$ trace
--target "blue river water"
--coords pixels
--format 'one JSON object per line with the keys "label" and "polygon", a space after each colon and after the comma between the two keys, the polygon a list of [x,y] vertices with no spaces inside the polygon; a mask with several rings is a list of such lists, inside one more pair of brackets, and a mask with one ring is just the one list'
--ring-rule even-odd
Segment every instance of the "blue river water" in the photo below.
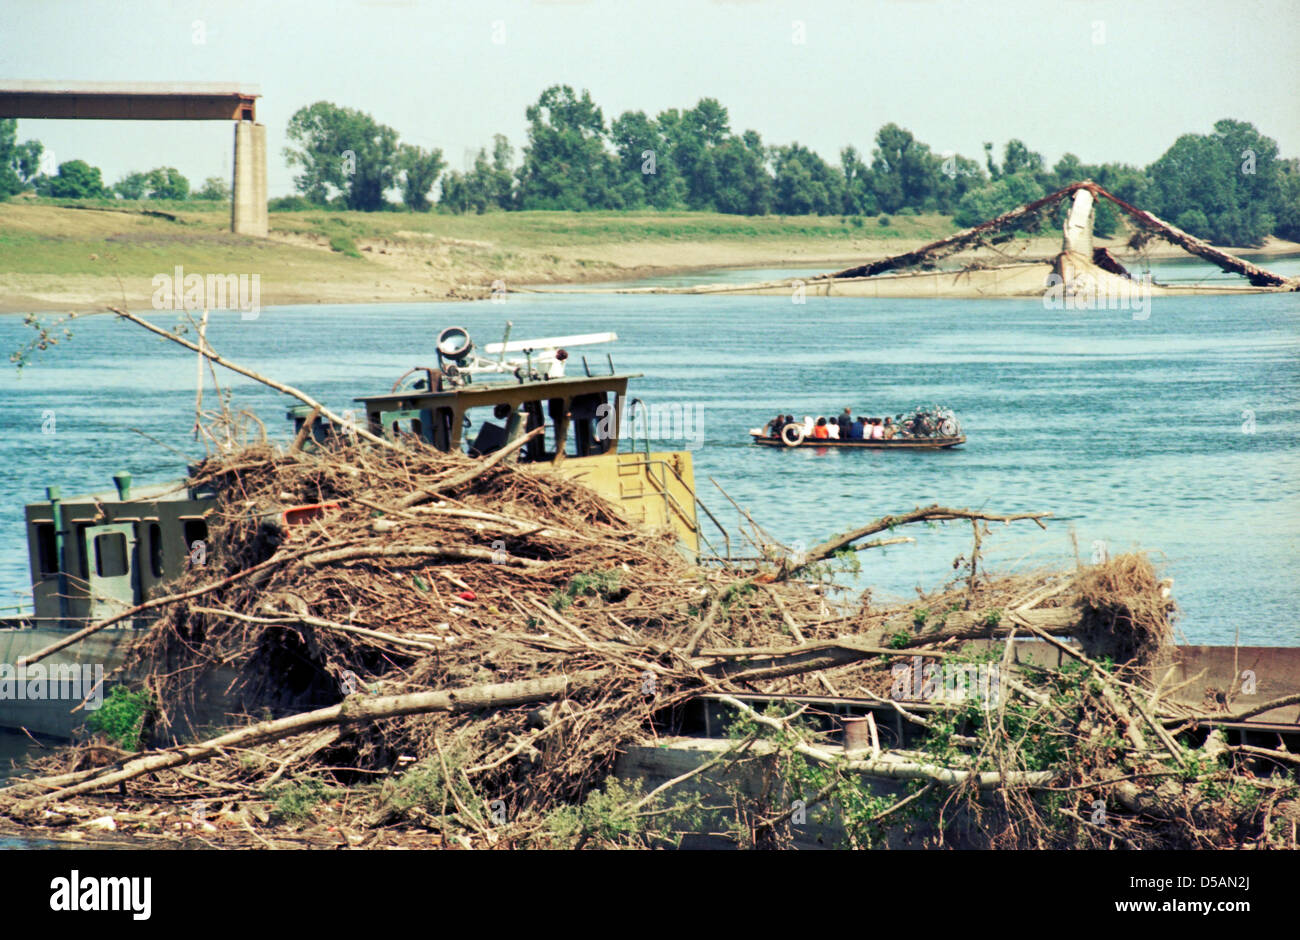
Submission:
{"label": "blue river water", "polygon": [[[343,410],[356,395],[383,392],[409,367],[434,364],[434,341],[442,326],[465,325],[480,345],[498,339],[507,318],[517,338],[615,330],[620,342],[585,351],[593,366],[643,374],[631,390],[649,404],[681,404],[691,422],[678,437],[652,442],[657,449],[692,447],[700,496],[723,521],[742,553],[737,514],[709,480],[713,478],[776,539],[809,545],[887,513],[935,502],[999,512],[1048,511],[1054,515],[1044,533],[1028,522],[996,527],[986,546],[989,566],[1009,570],[1075,563],[1103,539],[1112,553],[1138,548],[1152,552],[1183,609],[1179,627],[1188,642],[1296,645],[1300,590],[1300,294],[1153,298],[1146,320],[1127,310],[1058,311],[1024,300],[904,300],[715,296],[525,294],[494,303],[276,307],[246,321],[237,313],[213,313],[208,340],[220,353]],[[77,319],[72,339],[40,354],[22,374],[6,365],[0,379],[0,607],[20,600],[28,580],[21,507],[57,483],[65,494],[110,489],[112,473],[127,469],[139,484],[182,476],[185,460],[149,437],[197,457],[203,452],[192,436],[196,357],[109,315]],[[778,413],[890,415],[931,402],[954,408],[970,441],[954,451],[910,453],[793,451],[755,448],[745,433]],[[863,553],[858,586],[872,585],[876,599],[907,596],[953,577],[952,559],[970,549],[969,524],[912,531],[918,542]],[[236,408],[253,408],[275,438],[289,438],[285,396],[226,372]],[[0,350],[8,354],[32,337],[20,316],[0,316]],[[1184,282],[1213,278],[1205,266],[1164,264],[1156,276]],[[693,274],[695,281],[748,280],[798,272],[752,271]],[[143,311],[170,328],[178,313]],[[1300,259],[1280,259],[1270,267],[1300,271]]]}

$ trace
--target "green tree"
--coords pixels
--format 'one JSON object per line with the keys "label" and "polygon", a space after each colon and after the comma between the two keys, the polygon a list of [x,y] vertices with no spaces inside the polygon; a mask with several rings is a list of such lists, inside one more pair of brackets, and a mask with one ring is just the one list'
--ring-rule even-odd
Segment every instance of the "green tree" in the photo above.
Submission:
{"label": "green tree", "polygon": [[429,195],[446,165],[441,149],[426,150],[415,145],[403,144],[398,149],[396,164],[400,179],[403,202],[411,211],[427,211],[430,207]]}
{"label": "green tree", "polygon": [[17,119],[0,119],[0,199],[31,187],[39,173],[40,159],[44,149],[39,141],[29,140],[19,144],[16,139]]}
{"label": "green tree", "polygon": [[230,186],[223,177],[212,176],[205,179],[202,187],[194,193],[195,199],[213,201],[228,201],[231,197]]}
{"label": "green tree", "polygon": [[1177,227],[1192,234],[1209,231],[1209,223],[1205,214],[1199,209],[1184,209],[1173,222]]}
{"label": "green tree", "polygon": [[1021,173],[1025,173],[1036,177],[1044,171],[1044,161],[1042,155],[1030,150],[1020,139],[1011,139],[1005,146],[1001,172],[1001,176],[1009,176]]}
{"label": "green tree", "polygon": [[669,143],[658,122],[648,117],[641,111],[622,113],[611,125],[610,136],[618,156],[621,185],[632,183],[627,201],[629,207],[648,205],[661,210],[680,208],[685,205],[685,184]]}
{"label": "green tree", "polygon": [[302,173],[294,179],[296,188],[315,203],[324,205],[336,193],[340,193],[347,208],[368,211],[382,209],[385,204],[385,194],[396,183],[397,132],[360,111],[320,101],[299,110],[289,119],[288,138],[299,148],[285,147],[285,156],[290,166],[301,167]]}
{"label": "green tree", "polygon": [[939,174],[936,181],[933,207],[941,213],[952,215],[961,199],[969,192],[987,184],[988,180],[979,164],[975,161],[958,154],[950,154],[939,158]]}
{"label": "green tree", "polygon": [[100,169],[80,160],[72,160],[60,164],[56,175],[52,177],[44,176],[38,177],[36,184],[37,192],[41,195],[56,198],[96,198],[106,195]]}
{"label": "green tree", "polygon": [[42,156],[44,152],[43,144],[37,140],[29,140],[17,145],[14,150],[15,159],[14,164],[19,177],[26,188],[31,188],[36,178],[40,173]]}
{"label": "green tree", "polygon": [[471,190],[467,174],[449,169],[441,178],[439,206],[456,214],[462,214],[472,209],[481,214],[486,211],[487,203],[485,198],[481,198],[481,194]]}
{"label": "green tree", "polygon": [[1026,170],[1010,175],[1003,174],[997,179],[985,185],[967,192],[958,202],[954,216],[954,223],[964,227],[974,226],[1026,203],[1042,198],[1046,193],[1031,171]]}
{"label": "green tree", "polygon": [[795,143],[787,147],[775,148],[774,173],[775,211],[784,214],[840,214],[843,210],[843,177],[829,166],[821,157],[801,145]]}
{"label": "green tree", "polygon": [[[665,140],[673,164],[684,184],[686,206],[691,209],[705,211],[718,208],[717,201],[720,179],[716,158],[718,149],[730,138],[728,111],[715,98],[703,98],[693,108],[680,112],[674,108],[660,113],[656,122]],[[731,154],[731,160],[735,161],[737,154]]]}
{"label": "green tree", "polygon": [[1169,149],[1147,169],[1152,181],[1151,210],[1177,225],[1180,218],[1190,223],[1190,234],[1216,241],[1232,242],[1231,236],[1220,228],[1220,222],[1235,209],[1235,199],[1232,190],[1232,174],[1235,166],[1221,146],[1209,136],[1187,134],[1179,137]]}
{"label": "green tree", "polygon": [[733,214],[762,215],[771,211],[775,200],[774,181],[768,170],[768,154],[757,131],[747,130],[740,137],[730,136],[714,149],[711,157],[716,175],[716,186],[713,200],[716,211]]}
{"label": "green tree", "polygon": [[995,181],[1000,178],[1001,172],[993,156],[994,144],[987,141],[983,143],[983,149],[985,156],[985,162],[990,181]]}
{"label": "green tree", "polygon": [[840,159],[841,171],[844,177],[843,194],[843,213],[853,215],[877,215],[880,209],[874,190],[874,182],[871,169],[863,160],[856,148],[852,146],[846,146],[841,150]]}
{"label": "green tree", "polygon": [[457,213],[472,211],[481,214],[494,207],[508,210],[515,207],[516,195],[514,190],[513,149],[504,135],[496,134],[494,138],[492,157],[488,156],[486,149],[481,149],[476,157],[472,170],[466,173],[450,171],[442,178],[440,206]]}
{"label": "green tree", "polygon": [[620,201],[615,194],[618,173],[616,157],[606,149],[606,130],[602,113],[585,89],[580,96],[569,85],[554,85],[543,91],[537,102],[525,111],[529,123],[519,176],[519,194],[521,206],[526,209],[558,209],[577,210],[620,207]]}
{"label": "green tree", "polygon": [[123,199],[132,200],[139,200],[144,198],[148,187],[148,179],[145,173],[139,172],[129,172],[112,186],[115,193]]}
{"label": "green tree", "polygon": [[151,170],[146,176],[146,188],[149,199],[184,200],[189,196],[190,185],[188,181],[175,167],[161,167]]}
{"label": "green tree", "polygon": [[1062,188],[1072,183],[1082,181],[1091,177],[1089,170],[1074,153],[1066,153],[1058,161],[1053,168],[1056,189]]}
{"label": "green tree", "polygon": [[1253,124],[1227,119],[1217,122],[1211,135],[1184,134],[1149,168],[1151,210],[1180,226],[1178,219],[1188,220],[1190,233],[1222,245],[1258,245],[1279,224],[1275,212],[1285,204],[1285,189],[1276,141],[1259,133]]}
{"label": "green tree", "polygon": [[516,203],[514,160],[514,150],[505,135],[495,134],[493,140],[492,157],[489,165],[485,154],[482,150],[475,163],[475,171],[489,203],[506,210],[514,208]]}
{"label": "green tree", "polygon": [[876,136],[876,145],[873,151],[872,167],[875,192],[880,208],[886,212],[893,213],[906,206],[920,210],[933,206],[932,201],[939,187],[940,162],[930,151],[929,146],[916,140],[912,133],[891,122],[880,128]]}
{"label": "green tree", "polygon": [[1275,211],[1276,224],[1275,235],[1295,241],[1300,241],[1300,158],[1293,158],[1279,162],[1279,196]]}

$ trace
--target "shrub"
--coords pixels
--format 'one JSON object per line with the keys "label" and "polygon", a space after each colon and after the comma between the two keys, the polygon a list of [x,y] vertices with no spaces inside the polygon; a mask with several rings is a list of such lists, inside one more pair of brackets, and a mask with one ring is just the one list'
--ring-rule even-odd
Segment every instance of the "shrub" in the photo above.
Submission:
{"label": "shrub", "polygon": [[619,589],[620,577],[618,571],[597,571],[577,574],[566,586],[565,590],[556,592],[551,599],[552,606],[561,611],[571,605],[578,597],[587,596],[601,597],[606,600]]}
{"label": "shrub", "polygon": [[268,211],[306,211],[319,208],[304,197],[299,195],[292,195],[268,200]]}
{"label": "shrub", "polygon": [[361,256],[352,237],[349,235],[343,233],[330,235],[329,240],[330,247],[333,251],[338,252],[350,257],[360,258]]}
{"label": "shrub", "polygon": [[116,685],[111,691],[99,709],[89,714],[86,724],[91,731],[101,734],[111,743],[125,750],[134,751],[139,750],[146,722],[156,710],[156,702],[148,691],[142,690],[133,692],[122,685]]}
{"label": "shrub", "polygon": [[323,782],[315,778],[308,778],[304,782],[291,784],[272,790],[273,803],[271,813],[275,820],[285,822],[299,824],[309,821],[312,817],[314,809],[328,794],[328,789]]}

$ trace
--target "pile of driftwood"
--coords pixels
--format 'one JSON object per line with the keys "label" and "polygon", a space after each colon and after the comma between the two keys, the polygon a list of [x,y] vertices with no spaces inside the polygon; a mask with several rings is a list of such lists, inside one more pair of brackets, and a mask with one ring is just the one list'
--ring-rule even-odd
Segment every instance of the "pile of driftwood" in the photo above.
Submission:
{"label": "pile of driftwood", "polygon": [[[882,827],[922,808],[939,840],[958,803],[975,813],[990,845],[1271,845],[1297,805],[1294,756],[1183,737],[1199,717],[1161,693],[1151,670],[1170,641],[1171,604],[1145,557],[1127,556],[1065,572],[994,577],[981,569],[980,548],[990,522],[1041,521],[1045,514],[1000,515],[933,505],[882,518],[811,549],[750,570],[692,565],[670,538],[638,530],[589,490],[541,470],[512,465],[505,450],[482,462],[421,447],[379,448],[360,443],[310,453],[261,445],[201,463],[191,482],[217,492],[205,557],[163,596],[118,617],[156,615],[128,670],[155,701],[143,752],[119,752],[101,740],[62,750],[0,792],[0,813],[30,825],[65,826],[106,818],[139,832],[191,831],[205,839],[277,844],[276,811],[347,844],[374,844],[399,832],[476,845],[556,844],[556,816],[599,795],[620,748],[670,732],[675,707],[704,691],[724,696],[752,730],[722,761],[750,759],[754,740],[766,737],[803,762],[824,766],[835,784],[804,798],[825,802],[876,779],[904,780],[917,789],[872,818]],[[849,607],[827,601],[830,570],[904,525],[921,522],[970,524],[975,544],[944,588],[904,605],[872,605],[869,593]],[[916,654],[937,662],[961,657],[964,641],[1010,636],[1059,646],[1075,668],[1017,670],[998,709],[917,712],[888,694],[895,664]],[[880,698],[924,731],[933,746],[907,755],[843,753],[787,715],[762,713],[731,696],[747,692]],[[232,673],[231,696],[258,710],[197,736],[185,723],[207,678]],[[606,817],[643,822],[692,781],[684,779],[606,809]],[[787,814],[749,807],[748,831],[778,840]],[[286,526],[281,509],[306,504],[325,507],[309,522]],[[615,825],[577,844],[624,844]],[[295,796],[315,798],[307,819],[284,808]],[[1098,825],[1089,809],[1100,799],[1113,810],[1110,822]]]}

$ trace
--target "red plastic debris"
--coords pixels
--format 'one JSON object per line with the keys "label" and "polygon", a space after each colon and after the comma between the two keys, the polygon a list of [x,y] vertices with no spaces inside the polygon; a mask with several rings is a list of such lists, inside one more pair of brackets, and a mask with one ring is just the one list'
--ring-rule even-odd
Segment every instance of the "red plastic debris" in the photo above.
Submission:
{"label": "red plastic debris", "polygon": [[286,539],[292,539],[291,529],[295,526],[304,525],[324,516],[326,511],[340,508],[341,503],[336,500],[322,503],[302,505],[287,508],[282,511],[281,517]]}
{"label": "red plastic debris", "polygon": [[473,591],[465,590],[457,593],[455,596],[467,601],[472,601],[476,600],[476,596]]}

